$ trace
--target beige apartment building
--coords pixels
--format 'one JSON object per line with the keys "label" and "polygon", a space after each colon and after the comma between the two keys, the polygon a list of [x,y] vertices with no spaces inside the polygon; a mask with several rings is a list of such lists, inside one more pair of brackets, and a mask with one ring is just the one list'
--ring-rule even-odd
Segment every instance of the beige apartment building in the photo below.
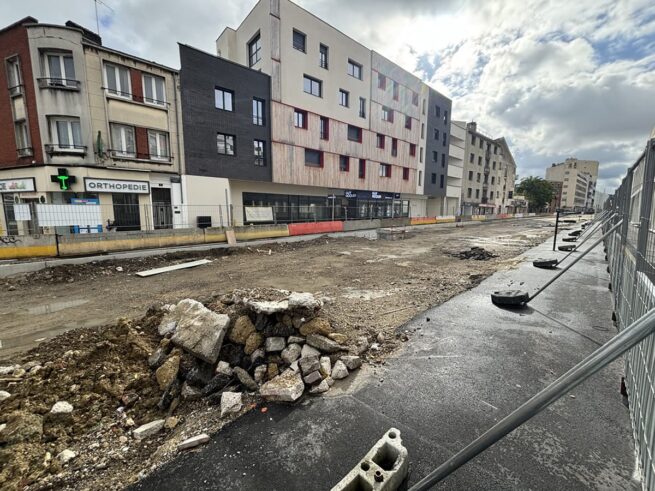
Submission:
{"label": "beige apartment building", "polygon": [[[177,71],[103,46],[99,35],[71,22],[61,25],[43,24],[29,17],[0,30],[0,51],[3,55],[6,70],[0,70],[0,110],[7,106],[0,119],[0,189],[3,211],[0,215],[0,228],[8,233],[27,232],[91,233],[107,229],[131,230],[173,227],[181,215],[175,212],[182,201],[180,179],[183,158]],[[69,207],[73,205],[102,205],[93,209],[100,213],[89,213],[92,208]],[[58,208],[51,207],[38,209],[38,205],[62,205]]]}
{"label": "beige apartment building", "polygon": [[466,129],[462,186],[462,214],[467,215],[507,213],[513,213],[518,211],[513,199],[516,175],[516,164],[505,138],[491,138],[478,131],[476,122],[455,122],[460,127],[465,125]]}
{"label": "beige apartment building", "polygon": [[578,211],[590,208],[594,208],[595,201],[596,187],[598,176],[599,162],[594,160],[585,160],[574,158],[567,158],[564,162],[558,163],[554,163],[546,169],[546,180],[553,182],[561,183],[561,197],[557,206],[564,209]]}

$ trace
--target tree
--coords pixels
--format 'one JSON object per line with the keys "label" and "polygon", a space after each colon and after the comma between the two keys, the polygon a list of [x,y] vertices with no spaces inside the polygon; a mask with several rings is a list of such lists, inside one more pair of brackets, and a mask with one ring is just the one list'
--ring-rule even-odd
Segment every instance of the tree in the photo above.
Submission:
{"label": "tree", "polygon": [[524,195],[529,203],[529,211],[536,212],[542,211],[545,206],[551,201],[555,192],[551,183],[539,177],[530,176],[521,180],[521,181],[515,190],[515,194]]}

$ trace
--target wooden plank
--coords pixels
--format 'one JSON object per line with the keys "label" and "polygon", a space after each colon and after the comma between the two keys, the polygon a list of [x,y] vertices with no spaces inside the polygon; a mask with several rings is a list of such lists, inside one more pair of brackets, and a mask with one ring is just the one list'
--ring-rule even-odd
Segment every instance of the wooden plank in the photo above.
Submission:
{"label": "wooden plank", "polygon": [[185,263],[148,270],[136,273],[137,276],[142,277],[148,277],[154,275],[160,274],[166,272],[189,268],[199,266],[205,264],[211,263],[211,261],[206,259],[201,260],[193,261]]}

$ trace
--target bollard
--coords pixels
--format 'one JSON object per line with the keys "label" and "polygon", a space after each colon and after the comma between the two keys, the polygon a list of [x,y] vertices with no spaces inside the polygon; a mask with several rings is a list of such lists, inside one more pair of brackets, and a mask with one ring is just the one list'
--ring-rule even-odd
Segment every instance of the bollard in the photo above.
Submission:
{"label": "bollard", "polygon": [[399,489],[407,477],[409,464],[407,450],[402,444],[399,430],[391,428],[386,433],[371,449],[361,461],[337,484],[333,487],[331,491],[350,491],[359,490],[382,491],[394,491]]}

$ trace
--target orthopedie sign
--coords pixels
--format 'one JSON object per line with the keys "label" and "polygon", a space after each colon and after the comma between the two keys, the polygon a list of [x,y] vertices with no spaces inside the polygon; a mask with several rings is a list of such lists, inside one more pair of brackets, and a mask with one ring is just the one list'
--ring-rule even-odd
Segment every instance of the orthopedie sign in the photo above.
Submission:
{"label": "orthopedie sign", "polygon": [[147,181],[123,180],[101,179],[84,177],[85,191],[90,192],[123,193],[149,194],[150,190],[150,183]]}
{"label": "orthopedie sign", "polygon": [[34,178],[15,178],[13,179],[0,179],[0,193],[11,193],[28,192],[32,192],[36,191],[35,181]]}
{"label": "orthopedie sign", "polygon": [[385,200],[389,200],[400,199],[400,193],[395,193],[372,191],[363,191],[345,190],[344,193],[344,197],[350,199],[362,199]]}

